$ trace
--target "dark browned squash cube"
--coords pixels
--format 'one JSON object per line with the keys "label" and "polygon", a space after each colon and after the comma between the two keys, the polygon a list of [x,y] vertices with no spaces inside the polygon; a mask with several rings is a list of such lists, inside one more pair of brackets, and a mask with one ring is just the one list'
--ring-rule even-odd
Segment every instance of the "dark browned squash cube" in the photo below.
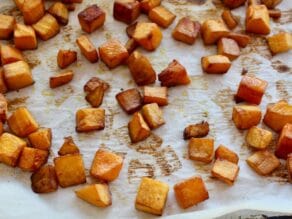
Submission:
{"label": "dark browned squash cube", "polygon": [[46,166],[41,167],[38,171],[31,175],[31,184],[32,190],[36,193],[47,193],[56,191],[58,187],[58,184],[57,180],[54,166],[50,165],[46,165]]}
{"label": "dark browned squash cube", "polygon": [[232,39],[226,38],[221,38],[218,42],[217,47],[218,45],[218,54],[223,55],[229,58],[231,61],[237,58],[240,54],[240,49],[236,41]]}
{"label": "dark browned squash cube", "polygon": [[141,109],[143,103],[142,98],[140,93],[136,88],[132,88],[121,92],[116,95],[116,98],[119,104],[126,113],[131,114]]}
{"label": "dark browned squash cube", "polygon": [[24,147],[20,156],[18,165],[22,170],[34,172],[39,169],[42,165],[46,163],[48,158],[48,151],[42,150],[35,148],[28,147]]}
{"label": "dark browned squash cube", "polygon": [[94,31],[103,25],[105,21],[106,15],[104,11],[95,4],[88,7],[82,11],[78,14],[79,24],[80,22],[81,27],[85,32],[90,33]]}
{"label": "dark browned squash cube", "polygon": [[136,20],[139,17],[140,13],[140,5],[139,1],[133,0],[115,0],[114,2],[113,15],[115,19],[126,23],[129,24]]}
{"label": "dark browned squash cube", "polygon": [[97,77],[92,77],[84,86],[84,91],[90,93],[94,91],[97,87],[102,86],[104,91],[105,91],[110,88],[110,85],[105,81]]}

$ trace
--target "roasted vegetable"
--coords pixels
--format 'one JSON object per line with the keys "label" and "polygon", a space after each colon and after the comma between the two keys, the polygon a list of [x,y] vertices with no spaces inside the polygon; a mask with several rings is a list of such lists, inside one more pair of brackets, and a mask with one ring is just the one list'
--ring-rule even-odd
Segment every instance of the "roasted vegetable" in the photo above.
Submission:
{"label": "roasted vegetable", "polygon": [[208,122],[202,121],[202,122],[197,124],[193,124],[188,126],[184,129],[184,140],[189,139],[193,137],[194,138],[198,138],[207,136],[209,132],[209,126]]}
{"label": "roasted vegetable", "polygon": [[282,129],[277,145],[276,151],[275,152],[276,156],[280,158],[287,159],[289,154],[292,154],[292,123],[287,123]]}
{"label": "roasted vegetable", "polygon": [[144,140],[149,137],[151,133],[150,130],[150,129],[140,113],[138,112],[136,112],[133,116],[128,125],[129,134],[131,139],[131,142],[134,143]]}
{"label": "roasted vegetable", "polygon": [[142,107],[142,98],[140,93],[136,88],[132,88],[121,92],[116,95],[116,98],[119,104],[126,113],[131,114],[132,114],[137,111]]}
{"label": "roasted vegetable", "polygon": [[19,61],[24,61],[24,58],[22,54],[19,50],[15,48],[10,45],[1,45],[0,48],[0,53],[1,61],[2,65],[3,65]]}
{"label": "roasted vegetable", "polygon": [[49,150],[51,146],[52,138],[52,133],[50,128],[41,128],[36,131],[28,135],[28,139],[31,144],[34,148],[37,148],[43,150]]}
{"label": "roasted vegetable", "polygon": [[229,29],[233,29],[237,26],[238,22],[237,21],[230,10],[225,10],[223,11],[221,16],[225,23]]}
{"label": "roasted vegetable", "polygon": [[201,58],[201,63],[203,71],[210,74],[223,74],[227,72],[231,66],[231,63],[228,57],[224,55],[209,55],[211,56],[206,56]]}
{"label": "roasted vegetable", "polygon": [[217,47],[218,45],[218,54],[223,55],[229,58],[231,61],[237,58],[240,54],[240,49],[236,41],[232,39],[226,38],[221,38],[218,42]]}
{"label": "roasted vegetable", "polygon": [[48,193],[56,191],[58,188],[58,182],[57,180],[54,166],[50,165],[45,165],[47,166],[42,166],[39,170],[32,174],[31,179],[31,184],[32,190],[36,193]]}
{"label": "roasted vegetable", "polygon": [[142,111],[142,113],[143,117],[150,128],[153,129],[160,127],[161,125],[165,124],[165,122],[162,115],[162,112],[157,103],[150,103],[152,104],[147,104],[143,106]]}
{"label": "roasted vegetable", "polygon": [[35,148],[28,147],[24,147],[20,156],[18,165],[22,170],[34,172],[39,169],[42,165],[46,163],[48,158],[48,151],[42,150]]}
{"label": "roasted vegetable", "polygon": [[102,86],[104,91],[108,90],[110,87],[110,85],[108,83],[101,79],[97,77],[92,77],[84,86],[84,91],[90,93],[94,91],[97,87]]}
{"label": "roasted vegetable", "polygon": [[102,86],[97,87],[94,91],[93,91],[87,94],[85,98],[91,105],[93,107],[99,107],[102,103],[104,95],[104,90]]}
{"label": "roasted vegetable", "polygon": [[161,0],[139,0],[140,2],[140,7],[143,12],[147,14],[148,14],[150,10],[160,5],[161,4]]}
{"label": "roasted vegetable", "polygon": [[86,59],[92,63],[94,63],[98,61],[99,57],[96,49],[93,44],[90,40],[86,35],[81,35],[76,41],[76,42],[79,47],[81,52],[86,58]]}
{"label": "roasted vegetable", "polygon": [[211,171],[212,176],[213,176],[226,183],[229,185],[233,185],[237,177],[239,172],[239,168],[237,164],[234,163],[227,160],[225,160],[217,159],[215,162]]}
{"label": "roasted vegetable", "polygon": [[[58,66],[62,69],[66,68],[67,67],[73,63],[77,60],[77,52],[72,50],[64,50],[62,49],[58,51],[57,60]],[[71,71],[72,75],[73,77],[73,74]]]}
{"label": "roasted vegetable", "polygon": [[50,86],[50,88],[54,88],[64,85],[68,83],[73,79],[74,73],[71,71],[67,71],[65,72],[57,74],[59,75],[51,76],[50,78],[50,82],[49,80]]}
{"label": "roasted vegetable", "polygon": [[266,149],[271,142],[273,137],[271,132],[267,130],[259,128],[259,127],[254,126],[249,129],[247,134],[246,137],[246,141],[248,144],[250,146],[256,149]]}
{"label": "roasted vegetable", "polygon": [[116,0],[114,1],[113,14],[114,18],[117,20],[130,24],[136,20],[139,17],[140,13],[140,5],[139,1],[133,0]]}
{"label": "roasted vegetable", "polygon": [[162,6],[158,6],[150,10],[148,15],[150,20],[155,23],[164,28],[166,28],[172,24],[176,17],[176,15],[174,14],[166,8]]}
{"label": "roasted vegetable", "polygon": [[249,32],[259,34],[263,34],[265,35],[270,33],[270,19],[268,11],[266,6],[264,5],[251,5],[247,8],[246,17],[246,31]]}
{"label": "roasted vegetable", "polygon": [[223,4],[228,7],[232,9],[235,8],[236,8],[242,5],[247,1],[245,0],[223,0]]}
{"label": "roasted vegetable", "polygon": [[202,28],[202,36],[205,44],[208,45],[216,43],[219,39],[228,35],[229,33],[229,31],[223,22],[224,21],[218,20],[207,20],[203,23]]}
{"label": "roasted vegetable", "polygon": [[16,22],[14,17],[12,16],[11,16],[0,14],[0,40],[5,40],[9,39],[12,35],[14,28]]}
{"label": "roasted vegetable", "polygon": [[168,105],[168,100],[167,95],[168,91],[167,87],[154,87],[144,86],[143,89],[143,102],[144,104],[153,103],[157,103],[159,106],[163,106]]}
{"label": "roasted vegetable", "polygon": [[214,141],[213,139],[201,138],[191,138],[189,142],[188,149],[189,157],[191,160],[200,161],[204,163],[209,163],[213,160],[214,150]]}
{"label": "roasted vegetable", "polygon": [[69,154],[79,154],[79,149],[73,140],[74,139],[70,136],[64,138],[64,142],[60,149],[59,149],[58,153],[61,157],[62,156]]}
{"label": "roasted vegetable", "polygon": [[29,50],[36,49],[38,45],[37,38],[36,40],[36,35],[34,29],[30,26],[28,26],[20,24],[16,24],[15,26],[14,33],[14,43],[15,47],[21,50]]}
{"label": "roasted vegetable", "polygon": [[234,123],[238,129],[248,129],[252,127],[253,126],[255,126],[260,122],[261,118],[261,111],[259,107],[258,106],[250,105],[237,105],[233,107],[232,119]]}
{"label": "roasted vegetable", "polygon": [[105,125],[105,110],[100,108],[82,108],[84,109],[79,109],[76,114],[76,131],[79,132],[87,132],[96,130],[100,130],[104,129]]}
{"label": "roasted vegetable", "polygon": [[247,35],[243,34],[230,32],[226,37],[232,39],[236,41],[240,47],[245,47],[250,43],[251,39],[251,37]]}
{"label": "roasted vegetable", "polygon": [[22,13],[25,24],[33,24],[39,21],[45,14],[45,8],[44,1],[42,0],[27,0],[23,1],[23,4],[20,10]]}
{"label": "roasted vegetable", "polygon": [[69,13],[67,8],[64,4],[60,2],[55,2],[48,10],[48,12],[56,18],[59,23],[63,25],[67,25],[69,20]]}
{"label": "roasted vegetable", "polygon": [[267,37],[269,47],[272,53],[275,54],[290,51],[288,50],[292,49],[292,37],[291,33],[287,33],[284,32],[280,33],[273,35],[269,37]]}
{"label": "roasted vegetable", "polygon": [[51,15],[47,13],[46,15],[41,18],[38,22],[32,25],[32,26],[36,33],[41,39],[45,41],[53,37],[59,33],[60,31],[60,27],[56,19]]}
{"label": "roasted vegetable", "polygon": [[215,159],[227,160],[227,161],[237,164],[239,160],[239,158],[237,154],[231,150],[226,147],[222,145],[219,145],[217,149],[215,151]]}
{"label": "roasted vegetable", "polygon": [[7,100],[3,94],[1,92],[0,97],[0,119],[2,123],[5,123],[7,118],[8,107],[8,103]]}

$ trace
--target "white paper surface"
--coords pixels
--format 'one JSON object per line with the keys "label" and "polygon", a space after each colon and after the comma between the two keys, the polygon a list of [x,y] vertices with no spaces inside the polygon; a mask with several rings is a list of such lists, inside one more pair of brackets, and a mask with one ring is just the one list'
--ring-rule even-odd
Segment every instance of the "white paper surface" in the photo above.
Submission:
{"label": "white paper surface", "polygon": [[[220,17],[222,6],[219,0],[215,2],[216,8],[211,0],[202,5],[197,5],[198,0],[164,0],[163,4],[177,15],[175,22],[167,29],[163,31],[163,40],[161,46],[152,54],[139,49],[149,57],[157,73],[164,69],[175,58],[185,66],[191,76],[192,82],[189,86],[182,86],[169,89],[169,105],[163,108],[166,124],[153,132],[156,136],[152,136],[145,141],[135,145],[130,144],[126,126],[130,118],[118,105],[115,96],[121,89],[136,87],[126,66],[121,66],[110,71],[101,61],[91,65],[80,53],[75,41],[82,32],[77,19],[77,13],[91,3],[96,3],[108,13],[104,27],[91,34],[90,38],[97,47],[108,39],[114,37],[125,43],[127,39],[125,32],[126,24],[112,20],[112,1],[104,0],[84,0],[83,4],[76,4],[76,10],[70,13],[69,25],[62,27],[60,34],[48,41],[39,41],[38,50],[24,52],[32,67],[33,75],[36,82],[33,86],[7,94],[10,104],[9,110],[13,111],[17,107],[26,105],[41,126],[53,128],[53,142],[49,163],[56,156],[65,136],[71,135],[83,154],[87,175],[95,152],[101,146],[122,154],[126,158],[119,178],[110,184],[113,201],[112,206],[105,209],[100,209],[90,205],[77,198],[73,191],[83,185],[58,190],[54,193],[42,195],[34,194],[30,187],[30,174],[19,169],[0,165],[0,206],[1,218],[118,218],[148,218],[152,216],[135,210],[134,205],[136,191],[142,176],[152,176],[169,184],[170,190],[164,216],[193,212],[192,217],[212,217],[235,210],[250,208],[254,209],[273,210],[292,213],[292,193],[291,184],[287,183],[284,165],[270,177],[260,177],[248,167],[245,160],[252,152],[244,143],[245,132],[238,131],[231,120],[232,108],[234,104],[233,98],[241,78],[242,67],[247,69],[249,73],[268,81],[269,85],[260,106],[264,114],[267,104],[284,98],[292,103],[292,68],[291,52],[272,57],[262,37],[254,37],[252,43],[242,51],[242,55],[234,61],[228,73],[224,75],[208,75],[201,72],[200,57],[216,53],[216,46],[204,47],[200,38],[192,47],[171,39],[171,32],[180,17],[188,15],[201,22],[207,19]],[[210,177],[211,166],[192,161],[187,158],[187,142],[182,139],[183,129],[189,124],[199,122],[203,120],[209,121],[211,130],[208,136],[214,138],[216,147],[220,144],[225,145],[238,153],[240,157],[240,171],[236,183],[231,187]],[[84,97],[83,86],[93,75],[110,82],[111,88],[106,94],[102,106],[106,111],[106,129],[81,135],[75,132],[75,112],[80,108],[89,106]],[[202,175],[209,192],[210,199],[185,211],[179,208],[174,197],[172,186],[177,182],[194,175]],[[74,80],[69,84],[53,90],[48,87],[48,78],[59,71],[56,61],[56,55],[59,49],[70,49],[78,50],[78,62],[68,67],[75,72]],[[292,10],[291,1],[285,0],[279,7],[282,11],[282,17],[278,23],[271,21],[273,34],[283,30],[291,33]],[[21,16],[14,7],[13,1],[1,0],[0,11],[15,15],[20,22]],[[233,11],[240,19],[238,30],[244,28],[244,6]],[[138,19],[147,20],[144,15]],[[88,176],[88,183],[92,181]],[[182,215],[174,217],[182,218]]]}

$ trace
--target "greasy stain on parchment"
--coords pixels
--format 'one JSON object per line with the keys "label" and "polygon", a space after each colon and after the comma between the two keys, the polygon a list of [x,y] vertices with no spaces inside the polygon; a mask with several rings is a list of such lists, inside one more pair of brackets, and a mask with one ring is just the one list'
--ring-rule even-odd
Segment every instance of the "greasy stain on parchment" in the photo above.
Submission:
{"label": "greasy stain on parchment", "polygon": [[271,64],[272,68],[276,70],[277,72],[281,73],[285,73],[287,72],[292,73],[292,68],[291,68],[283,63],[283,62],[279,60],[274,60],[276,61],[272,61]]}
{"label": "greasy stain on parchment", "polygon": [[9,99],[7,100],[8,104],[8,109],[9,111],[14,110],[19,107],[21,106],[25,106],[26,102],[26,100],[30,97],[26,96],[25,97],[21,97],[12,99]]}
{"label": "greasy stain on parchment", "polygon": [[283,162],[281,162],[281,165],[269,176],[266,178],[270,181],[275,182],[282,184],[289,183],[288,179],[289,179],[288,171],[285,163]]}
{"label": "greasy stain on parchment", "polygon": [[292,86],[292,82],[290,82],[282,80],[278,80],[277,82],[276,80],[276,88],[279,94],[280,98],[280,99],[284,100],[289,101],[289,100],[291,97],[288,92],[287,87]]}
{"label": "greasy stain on parchment", "polygon": [[166,2],[170,3],[176,6],[189,5],[187,6],[194,5],[202,5],[206,3],[208,1],[206,0],[178,0],[180,1],[176,0],[166,0]]}
{"label": "greasy stain on parchment", "polygon": [[292,9],[286,11],[282,11],[281,14],[281,18],[277,21],[281,24],[285,24],[290,23],[292,22]]}
{"label": "greasy stain on parchment", "polygon": [[37,57],[35,52],[33,51],[26,51],[24,52],[25,56],[25,60],[29,65],[31,69],[32,69],[37,66],[41,64],[41,60]]}
{"label": "greasy stain on parchment", "polygon": [[253,34],[249,34],[251,38],[251,42],[248,45],[248,46],[241,50],[241,55],[245,55],[251,53],[255,53],[260,55],[265,58],[269,59],[272,58],[272,55],[270,51],[265,37],[264,36],[260,36]]}
{"label": "greasy stain on parchment", "polygon": [[257,73],[260,69],[260,64],[263,64],[260,61],[254,58],[247,56],[242,56],[240,59],[241,65],[245,70],[246,72],[243,74],[252,74],[256,75]]}
{"label": "greasy stain on parchment", "polygon": [[19,22],[23,20],[23,18],[22,14],[16,6],[7,6],[5,7],[1,7],[0,10],[0,14],[8,15],[12,16],[17,20],[15,21]]}
{"label": "greasy stain on parchment", "polygon": [[128,169],[128,182],[131,183],[140,182],[141,178],[144,177],[154,178],[154,175],[155,169],[154,165],[144,162],[139,161],[138,159],[135,159],[130,161]]}
{"label": "greasy stain on parchment", "polygon": [[229,88],[224,88],[226,89],[219,90],[216,95],[215,98],[212,99],[221,109],[224,116],[229,123],[230,121],[232,112],[232,108],[234,104],[233,102],[234,96],[234,92]]}

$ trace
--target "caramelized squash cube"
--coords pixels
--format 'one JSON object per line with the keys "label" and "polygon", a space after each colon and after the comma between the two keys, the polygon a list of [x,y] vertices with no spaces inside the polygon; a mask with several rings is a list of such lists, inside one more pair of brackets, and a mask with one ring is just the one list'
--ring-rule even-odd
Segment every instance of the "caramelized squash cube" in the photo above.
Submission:
{"label": "caramelized squash cube", "polygon": [[237,164],[239,160],[239,158],[237,154],[231,150],[226,147],[222,145],[218,145],[220,146],[215,150],[215,159],[227,160],[227,161]]}
{"label": "caramelized squash cube", "polygon": [[42,0],[24,0],[21,10],[25,24],[29,24],[27,25],[33,24],[39,21],[45,14],[45,8],[44,1]]}
{"label": "caramelized squash cube", "polygon": [[26,1],[24,0],[14,0],[14,2],[19,10],[21,11],[24,3]]}
{"label": "caramelized squash cube", "polygon": [[73,79],[74,73],[71,71],[67,71],[65,72],[57,74],[59,75],[51,76],[50,79],[50,88],[54,88],[64,85],[68,83]]}
{"label": "caramelized squash cube", "polygon": [[150,128],[153,129],[157,128],[164,124],[165,124],[165,120],[163,119],[162,112],[157,103],[150,103],[152,104],[147,104],[143,106],[142,111],[142,113],[143,117]]}
{"label": "caramelized squash cube", "polygon": [[136,88],[132,88],[121,92],[116,95],[116,98],[119,104],[124,111],[129,114],[132,114],[137,111],[142,107],[142,98],[140,93]]}
{"label": "caramelized squash cube", "polygon": [[78,154],[80,153],[79,149],[73,140],[74,139],[70,136],[64,138],[64,142],[60,149],[59,149],[58,153],[61,157],[62,156],[69,154]]}
{"label": "caramelized squash cube", "polygon": [[232,39],[226,38],[221,38],[218,42],[218,54],[223,55],[229,58],[231,61],[237,58],[240,54],[240,49],[236,41]]}
{"label": "caramelized squash cube", "polygon": [[160,106],[163,106],[168,105],[168,97],[167,99],[168,92],[168,88],[166,87],[154,87],[144,86],[143,89],[143,103],[146,104],[152,103],[156,103]]}
{"label": "caramelized squash cube", "polygon": [[148,14],[150,10],[160,5],[161,4],[161,0],[139,0],[140,2],[140,7],[142,11],[143,12],[147,14]]}
{"label": "caramelized squash cube", "polygon": [[261,3],[265,5],[266,5],[267,8],[272,9],[276,7],[274,6],[276,6],[282,2],[282,0],[261,0]]}
{"label": "caramelized squash cube", "polygon": [[4,131],[3,128],[3,124],[0,120],[0,137],[2,135]]}
{"label": "caramelized squash cube", "polygon": [[[6,83],[4,79],[4,70],[1,66],[0,68],[0,93],[2,94],[6,93],[8,89],[7,88]],[[1,118],[1,111],[0,113],[0,120]]]}
{"label": "caramelized squash cube", "polygon": [[7,119],[8,105],[7,99],[5,97],[1,92],[0,97],[0,121],[3,123],[5,123],[6,119]]}
{"label": "caramelized squash cube", "polygon": [[166,28],[172,24],[176,17],[176,15],[174,14],[166,8],[162,6],[158,6],[150,10],[148,15],[150,20],[155,23],[164,28]]}
{"label": "caramelized squash cube", "polygon": [[260,34],[266,35],[270,33],[270,19],[268,11],[266,6],[264,5],[251,5],[247,8],[246,15],[246,31],[251,33]]}
{"label": "caramelized squash cube", "polygon": [[76,40],[77,44],[79,47],[81,52],[86,58],[86,59],[92,63],[94,63],[98,61],[99,57],[97,51],[95,47],[88,37],[86,35],[82,35]]}
{"label": "caramelized squash cube", "polygon": [[236,8],[242,5],[247,1],[245,0],[223,0],[223,4],[229,8],[231,9]]}
{"label": "caramelized squash cube", "polygon": [[290,51],[288,50],[292,49],[292,35],[289,33],[281,32],[283,33],[280,33],[273,35],[269,37],[267,37],[269,47],[272,53],[275,54]]}
{"label": "caramelized squash cube", "polygon": [[225,25],[222,20],[207,20],[203,23],[202,28],[202,36],[205,44],[208,45],[216,43],[219,39],[228,35],[229,33],[229,31]]}
{"label": "caramelized squash cube", "polygon": [[237,25],[238,24],[237,21],[230,10],[225,10],[223,11],[221,16],[223,20],[229,29],[234,29]]}
{"label": "caramelized squash cube", "polygon": [[32,190],[36,193],[48,193],[56,191],[58,188],[58,184],[57,180],[54,166],[50,165],[45,165],[47,166],[43,166],[38,170],[34,173],[32,174],[31,179],[31,184]]}
{"label": "caramelized squash cube", "polygon": [[197,138],[204,137],[208,135],[209,131],[209,126],[208,122],[202,121],[202,122],[197,124],[193,124],[188,126],[184,129],[184,139]]}
{"label": "caramelized squash cube", "polygon": [[223,74],[227,72],[231,66],[231,63],[228,57],[224,55],[209,55],[211,56],[206,56],[201,58],[201,63],[203,71],[210,74]]}
{"label": "caramelized squash cube", "polygon": [[286,162],[288,173],[288,175],[290,183],[292,183],[292,154],[289,154]]}
{"label": "caramelized squash cube", "polygon": [[247,35],[243,34],[230,32],[226,37],[232,39],[236,41],[239,46],[244,48],[245,47],[250,43],[251,39],[251,37]]}
{"label": "caramelized squash cube", "polygon": [[282,15],[281,11],[278,9],[270,9],[268,10],[270,18],[277,19],[279,19]]}
{"label": "caramelized squash cube", "polygon": [[201,138],[191,138],[189,142],[188,148],[189,158],[192,160],[198,161],[206,163],[210,163],[212,161],[214,152],[214,141],[213,139]]}
{"label": "caramelized squash cube", "polygon": [[0,40],[5,40],[9,39],[12,35],[16,21],[14,17],[12,16],[11,16],[0,14]]}
{"label": "caramelized squash cube", "polygon": [[79,109],[76,114],[76,128],[77,132],[87,132],[96,130],[100,130],[104,129],[105,125],[105,110],[100,108],[82,108],[84,109]]}
{"label": "caramelized squash cube", "polygon": [[258,106],[250,105],[237,105],[233,107],[232,119],[235,125],[238,129],[243,129],[241,130],[252,128],[250,127],[255,126],[260,123],[261,117],[261,110]]}
{"label": "caramelized squash cube", "polygon": [[66,68],[67,67],[73,63],[77,60],[77,52],[72,50],[62,50],[62,49],[58,51],[57,60],[58,66],[62,69]]}
{"label": "caramelized squash cube", "polygon": [[10,45],[1,45],[0,48],[0,53],[1,61],[2,65],[4,65],[19,61],[24,61],[24,58],[22,54],[19,50],[15,48]]}
{"label": "caramelized squash cube", "polygon": [[130,24],[136,20],[139,17],[140,13],[140,5],[139,1],[133,0],[115,0],[114,3],[113,11],[113,15],[115,19],[121,21],[125,23]]}
{"label": "caramelized squash cube", "polygon": [[246,141],[248,144],[250,146],[256,149],[266,149],[269,145],[271,142],[273,137],[271,132],[267,130],[265,130],[255,126],[252,126],[248,131],[246,137]]}
{"label": "caramelized squash cube", "polygon": [[162,215],[166,203],[169,190],[169,186],[165,183],[160,181],[149,178],[144,177],[141,181],[137,194],[135,204],[135,208],[138,210],[148,213],[156,215]]}
{"label": "caramelized squash cube", "polygon": [[92,77],[84,86],[84,91],[90,93],[94,91],[97,87],[102,86],[104,91],[108,90],[110,87],[110,85],[108,83],[101,79],[97,77]]}
{"label": "caramelized squash cube", "polygon": [[138,112],[136,112],[133,116],[131,120],[128,125],[129,134],[131,139],[131,142],[134,143],[144,140],[149,137],[151,133],[150,130],[150,129],[140,113]]}
{"label": "caramelized squash cube", "polygon": [[18,165],[22,170],[34,172],[39,169],[42,165],[46,163],[48,158],[48,151],[42,150],[35,148],[28,147],[24,147],[20,156]]}
{"label": "caramelized squash cube", "polygon": [[16,24],[15,26],[14,33],[14,43],[15,47],[21,50],[32,50],[37,48],[38,46],[38,44],[35,31],[34,30],[31,26],[28,26],[20,24]]}
{"label": "caramelized squash cube", "polygon": [[93,107],[99,107],[102,103],[104,94],[104,90],[102,86],[97,87],[94,91],[93,91],[87,94],[85,98],[91,105]]}
{"label": "caramelized squash cube", "polygon": [[227,160],[225,160],[217,159],[214,164],[211,172],[212,176],[213,176],[226,183],[229,185],[233,185],[237,177],[239,172],[239,168],[237,164],[234,163]]}
{"label": "caramelized squash cube", "polygon": [[106,16],[105,12],[99,7],[95,4],[92,4],[94,5],[91,5],[82,11],[78,14],[79,23],[80,23],[82,30],[88,33],[91,33],[102,26],[103,26],[104,22],[105,22]]}
{"label": "caramelized squash cube", "polygon": [[55,17],[54,17],[50,14],[47,13],[46,15],[41,18],[38,22],[31,26],[34,28],[34,29],[36,33],[41,39],[45,41],[48,40],[56,35],[60,32],[60,27]]}
{"label": "caramelized squash cube", "polygon": [[133,52],[134,52],[135,49],[139,46],[137,42],[132,38],[131,38],[126,42],[125,47],[127,50],[129,54],[129,55]]}
{"label": "caramelized squash cube", "polygon": [[131,38],[132,38],[135,31],[136,27],[138,23],[139,22],[135,22],[131,24],[126,27],[126,32],[128,37]]}
{"label": "caramelized squash cube", "polygon": [[67,25],[69,20],[69,13],[67,8],[64,4],[60,2],[55,2],[48,10],[48,12],[56,18],[59,23],[63,25]]}
{"label": "caramelized squash cube", "polygon": [[50,149],[52,140],[52,133],[50,128],[41,128],[36,131],[28,135],[28,139],[32,146],[35,148],[43,150],[47,150],[48,151]]}
{"label": "caramelized squash cube", "polygon": [[292,154],[292,123],[287,123],[283,128],[280,135],[277,145],[276,151],[275,152],[276,156],[280,158],[287,159],[288,155],[291,154]]}

